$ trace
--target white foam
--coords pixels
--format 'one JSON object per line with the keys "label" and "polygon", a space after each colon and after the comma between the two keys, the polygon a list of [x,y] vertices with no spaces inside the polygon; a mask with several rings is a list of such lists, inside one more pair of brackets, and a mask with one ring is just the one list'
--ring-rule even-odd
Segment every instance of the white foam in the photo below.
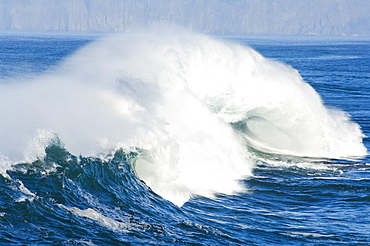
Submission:
{"label": "white foam", "polygon": [[[359,156],[367,153],[362,143],[362,134],[358,125],[348,120],[347,114],[325,108],[319,96],[299,75],[297,71],[285,65],[266,59],[250,48],[201,35],[178,31],[170,33],[148,31],[113,36],[90,44],[66,60],[58,70],[34,80],[0,84],[1,125],[0,130],[0,151],[7,160],[19,161],[43,157],[42,150],[52,134],[57,134],[71,154],[97,155],[121,148],[137,147],[145,150],[146,156],[140,156],[136,166],[137,173],[156,193],[180,206],[194,195],[212,195],[219,192],[230,194],[244,190],[238,181],[246,175],[250,175],[253,165],[245,145],[252,131],[254,144],[279,153],[315,157],[336,157]],[[236,131],[229,123],[245,124],[250,131]],[[249,121],[254,117],[259,117],[260,121]]]}
{"label": "white foam", "polygon": [[35,194],[29,190],[28,189],[28,188],[24,186],[23,182],[19,180],[15,180],[11,187],[11,188],[16,191],[20,191],[22,194],[14,201],[19,202],[30,201],[32,202],[36,196],[36,194]]}
{"label": "white foam", "polygon": [[127,223],[115,220],[104,215],[94,209],[90,208],[84,209],[80,209],[76,207],[68,207],[61,204],[59,206],[71,212],[77,216],[89,219],[96,222],[102,226],[105,227],[110,230],[115,231],[123,232],[127,232],[128,228],[128,227]]}

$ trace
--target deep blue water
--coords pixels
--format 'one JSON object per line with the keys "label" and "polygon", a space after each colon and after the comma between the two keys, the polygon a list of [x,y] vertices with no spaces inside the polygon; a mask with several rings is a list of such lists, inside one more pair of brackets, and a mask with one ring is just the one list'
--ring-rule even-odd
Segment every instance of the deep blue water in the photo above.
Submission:
{"label": "deep blue water", "polygon": [[[136,153],[117,151],[111,159],[105,160],[94,157],[73,155],[61,145],[56,143],[47,147],[45,158],[31,163],[16,163],[0,177],[0,245],[235,245],[370,245],[370,156],[351,160],[298,160],[279,155],[257,152],[252,176],[243,179],[242,183],[247,191],[233,195],[219,194],[212,198],[197,196],[192,198],[180,208],[159,196],[137,177],[132,165],[136,157]],[[266,57],[283,62],[297,69],[301,75],[321,96],[327,107],[342,109],[351,115],[352,119],[360,125],[365,136],[363,140],[366,148],[370,149],[370,119],[370,38],[272,37],[260,38],[233,38],[232,40],[252,47]],[[52,70],[69,55],[94,40],[96,36],[46,36],[2,35],[0,39],[0,84],[26,77],[35,77]]]}

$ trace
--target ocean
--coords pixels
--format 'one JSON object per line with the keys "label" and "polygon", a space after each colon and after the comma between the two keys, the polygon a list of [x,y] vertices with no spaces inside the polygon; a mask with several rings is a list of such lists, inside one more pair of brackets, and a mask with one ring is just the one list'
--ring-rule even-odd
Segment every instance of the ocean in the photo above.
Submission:
{"label": "ocean", "polygon": [[179,30],[174,32],[144,31],[107,35],[49,34],[18,34],[4,33],[0,37],[0,245],[370,245],[370,159],[368,154],[370,127],[370,39],[366,37],[214,37]]}

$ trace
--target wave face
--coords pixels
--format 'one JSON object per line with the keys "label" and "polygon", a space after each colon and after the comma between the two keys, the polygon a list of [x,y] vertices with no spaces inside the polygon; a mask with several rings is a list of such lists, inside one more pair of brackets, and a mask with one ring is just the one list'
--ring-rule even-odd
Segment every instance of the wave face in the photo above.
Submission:
{"label": "wave face", "polygon": [[251,174],[256,153],[250,149],[275,154],[319,158],[348,158],[366,155],[366,149],[362,143],[363,135],[359,126],[350,120],[348,115],[341,111],[327,108],[313,88],[304,81],[296,70],[288,66],[265,58],[251,48],[230,42],[179,30],[175,33],[145,32],[116,35],[91,43],[68,58],[56,69],[36,78],[19,81],[7,81],[0,83],[0,137],[1,169],[3,173],[15,163],[34,161],[46,157],[45,149],[60,140],[65,148],[73,155],[108,157],[118,149],[139,154],[133,163],[136,174],[159,195],[180,206],[194,195],[211,196],[216,193],[230,194],[244,190],[239,180]]}

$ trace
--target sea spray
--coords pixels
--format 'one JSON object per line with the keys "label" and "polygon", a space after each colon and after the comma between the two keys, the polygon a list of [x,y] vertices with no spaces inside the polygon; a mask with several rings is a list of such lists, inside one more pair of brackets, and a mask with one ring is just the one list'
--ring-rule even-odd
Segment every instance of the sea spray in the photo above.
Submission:
{"label": "sea spray", "polygon": [[8,161],[19,162],[44,156],[42,148],[49,140],[51,134],[56,134],[68,151],[75,155],[96,156],[122,148],[129,151],[133,148],[143,150],[134,164],[137,173],[155,192],[176,204],[181,205],[194,195],[210,196],[220,192],[230,194],[244,190],[238,181],[252,172],[253,159],[248,150],[248,145],[265,152],[313,157],[342,158],[365,155],[366,150],[362,143],[362,133],[358,125],[350,121],[348,116],[343,112],[326,108],[318,94],[300,76],[298,72],[288,66],[265,58],[249,47],[201,35],[180,31],[169,33],[148,31],[117,35],[94,42],[67,59],[55,70],[35,79],[1,84],[0,97],[1,136],[0,153]]}

